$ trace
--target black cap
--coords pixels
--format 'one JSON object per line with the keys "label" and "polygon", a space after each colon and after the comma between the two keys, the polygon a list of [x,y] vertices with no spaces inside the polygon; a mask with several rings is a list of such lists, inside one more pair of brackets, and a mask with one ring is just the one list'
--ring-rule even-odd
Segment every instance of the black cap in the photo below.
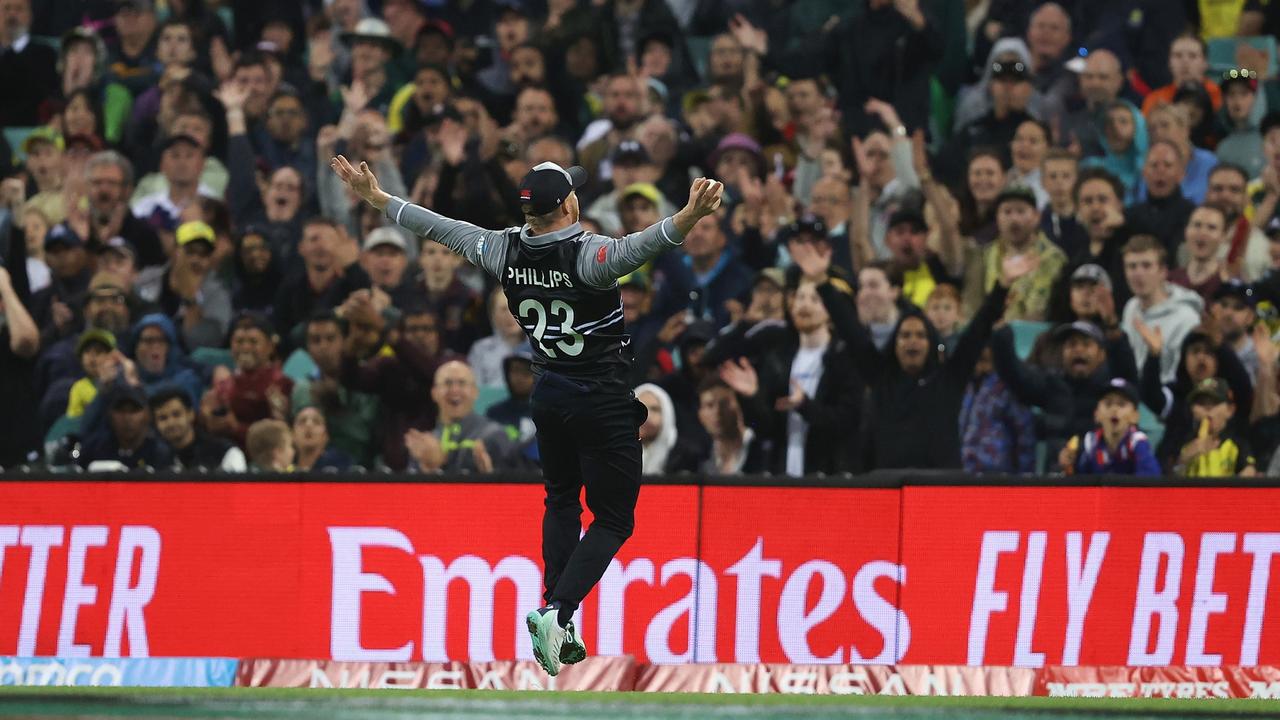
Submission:
{"label": "black cap", "polygon": [[1000,207],[1004,202],[1011,201],[1021,201],[1026,203],[1034,208],[1038,206],[1035,194],[1030,188],[1020,185],[1011,185],[1002,190],[995,199],[994,206],[994,210],[998,211]]}
{"label": "black cap", "polygon": [[1105,344],[1105,337],[1101,330],[1093,323],[1081,320],[1070,323],[1065,323],[1055,328],[1052,334],[1053,339],[1060,341],[1064,341],[1069,337],[1073,335],[1081,335],[1091,339],[1100,344]]}
{"label": "black cap", "polygon": [[448,119],[461,123],[464,119],[460,112],[451,104],[445,103],[437,103],[432,108],[430,113],[426,119],[426,126],[430,127]]}
{"label": "black cap", "polygon": [[900,208],[891,214],[888,222],[887,227],[891,229],[896,226],[903,223],[908,223],[912,225],[912,229],[917,232],[927,232],[928,228],[923,213],[917,208],[908,206]]}
{"label": "black cap", "polygon": [[122,406],[131,404],[143,409],[147,408],[147,397],[144,389],[140,386],[123,383],[118,383],[112,387],[110,396],[107,405],[109,409],[114,410]]}
{"label": "black cap", "polygon": [[620,143],[614,152],[612,158],[613,164],[646,164],[650,163],[650,157],[646,149],[640,142],[632,140],[627,140]]}
{"label": "black cap", "polygon": [[1233,398],[1229,386],[1225,380],[1216,377],[1202,379],[1190,392],[1187,397],[1188,404],[1193,405],[1204,402],[1215,404],[1230,402]]}
{"label": "black cap", "polygon": [[582,186],[587,181],[587,174],[584,168],[576,165],[566,169],[553,162],[547,161],[535,166],[522,180],[519,190],[519,200],[525,213],[533,215],[544,215],[551,212],[560,206],[572,191]]}
{"label": "black cap", "polygon": [[1224,94],[1231,84],[1238,83],[1245,85],[1252,92],[1256,93],[1258,89],[1259,77],[1257,72],[1244,68],[1232,68],[1223,73],[1219,82],[1219,86]]}
{"label": "black cap", "polygon": [[174,146],[180,144],[186,144],[198,149],[203,149],[203,145],[193,136],[186,134],[178,134],[170,136],[164,140],[161,146],[161,152],[165,151]]}
{"label": "black cap", "polygon": [[827,240],[828,234],[825,223],[821,217],[812,213],[805,213],[797,218],[788,228],[788,237],[793,238],[802,233],[808,233],[813,235],[820,239]]}
{"label": "black cap", "polygon": [[692,344],[707,344],[717,336],[716,328],[711,323],[703,320],[698,320],[688,325],[678,339],[678,346],[683,349]]}
{"label": "black cap", "polygon": [[1250,286],[1235,278],[1231,278],[1222,282],[1212,295],[1212,301],[1216,302],[1221,299],[1229,297],[1233,297],[1239,299],[1242,303],[1248,307],[1255,307],[1257,299],[1253,290]]}
{"label": "black cap", "polygon": [[1107,387],[1099,398],[1099,400],[1111,394],[1119,394],[1123,396],[1134,405],[1137,406],[1139,402],[1139,396],[1137,388],[1130,382],[1123,378],[1113,378],[1109,382]]}

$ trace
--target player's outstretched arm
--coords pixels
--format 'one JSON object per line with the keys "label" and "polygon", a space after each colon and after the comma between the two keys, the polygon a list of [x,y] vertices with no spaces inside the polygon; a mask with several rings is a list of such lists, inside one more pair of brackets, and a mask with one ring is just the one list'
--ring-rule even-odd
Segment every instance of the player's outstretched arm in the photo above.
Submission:
{"label": "player's outstretched arm", "polygon": [[495,276],[501,275],[506,249],[506,236],[503,232],[486,230],[470,223],[452,219],[389,194],[381,189],[371,168],[364,161],[356,168],[342,154],[331,159],[331,168],[359,197],[384,213],[386,217],[417,235],[439,243]]}
{"label": "player's outstretched arm", "polygon": [[675,214],[641,231],[618,239],[594,237],[579,257],[578,268],[580,277],[591,286],[603,288],[611,287],[616,280],[634,271],[659,254],[682,243],[685,236],[700,219],[715,212],[721,204],[723,183],[699,177],[692,185],[687,205]]}

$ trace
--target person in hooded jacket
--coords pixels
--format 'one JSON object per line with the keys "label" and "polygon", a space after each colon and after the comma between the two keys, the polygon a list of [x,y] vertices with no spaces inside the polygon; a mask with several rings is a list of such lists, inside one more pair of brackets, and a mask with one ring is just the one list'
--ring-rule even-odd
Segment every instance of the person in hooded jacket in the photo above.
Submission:
{"label": "person in hooded jacket", "polygon": [[204,385],[197,367],[190,363],[180,346],[176,328],[170,318],[161,313],[153,313],[144,316],[135,324],[130,334],[127,354],[136,362],[139,380],[150,397],[163,387],[176,387],[186,392],[193,403],[198,403],[203,394]]}
{"label": "person in hooded jacket", "polygon": [[1216,342],[1213,337],[1201,329],[1192,330],[1182,343],[1175,379],[1167,383],[1162,382],[1159,366],[1163,348],[1163,336],[1157,329],[1143,326],[1143,338],[1148,350],[1139,388],[1142,400],[1165,424],[1165,432],[1156,449],[1156,457],[1164,468],[1171,469],[1182,446],[1193,437],[1194,431],[1191,409],[1186,397],[1201,381],[1218,377],[1226,381],[1231,390],[1237,409],[1236,417],[1246,424],[1250,416],[1253,399],[1253,387],[1247,370],[1229,344]]}
{"label": "person in hooded jacket", "polygon": [[[797,268],[788,274],[787,313],[789,322],[769,321],[736,324],[709,347],[704,363],[720,367],[720,378],[738,394],[746,421],[761,439],[770,472],[795,476],[858,470],[857,429],[864,387],[848,351],[847,342],[831,333],[829,304],[820,297],[813,279],[802,278]],[[833,295],[828,303],[839,304],[844,312],[857,316],[850,289],[841,279],[829,280]],[[821,252],[823,258],[831,259],[829,244],[794,240],[788,245],[792,252]]]}
{"label": "person in hooded jacket", "polygon": [[[1009,288],[1015,281],[1033,271],[1038,263],[1029,255],[1010,255],[1003,260],[1001,277],[945,359],[939,356],[940,337],[920,311],[911,308],[903,313],[894,329],[892,345],[883,352],[877,350],[865,328],[858,321],[852,307],[829,280],[830,254],[797,245],[791,249],[793,260],[803,271],[805,278],[817,284],[817,290],[831,316],[839,336],[847,342],[855,365],[867,384],[864,464],[868,470],[906,468],[959,468],[961,464],[958,421],[963,397],[994,325],[1003,312]],[[846,429],[840,437],[848,438]]]}
{"label": "person in hooded jacket", "polygon": [[653,383],[645,383],[635,388],[634,392],[637,400],[644,404],[648,412],[646,419],[639,429],[642,451],[642,474],[662,474],[692,469],[696,465],[698,453],[688,448],[689,442],[681,438],[678,429],[674,404],[665,390]]}

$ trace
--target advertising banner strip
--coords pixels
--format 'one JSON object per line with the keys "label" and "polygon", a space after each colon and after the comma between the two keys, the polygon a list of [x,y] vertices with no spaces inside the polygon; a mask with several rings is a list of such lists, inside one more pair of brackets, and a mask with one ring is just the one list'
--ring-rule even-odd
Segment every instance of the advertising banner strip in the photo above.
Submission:
{"label": "advertising banner strip", "polygon": [[455,690],[468,689],[495,690],[552,690],[635,691],[636,667],[635,659],[629,657],[594,657],[564,668],[557,677],[550,677],[533,661],[421,663],[338,662],[316,660],[248,659],[242,661],[234,683],[243,687],[288,687]]}
{"label": "advertising banner strip", "polygon": [[231,687],[236,677],[238,660],[222,658],[36,658],[0,657],[0,686],[68,686],[91,687]]}
{"label": "advertising banner strip", "polygon": [[[696,486],[664,484],[642,488],[634,532],[581,608],[576,624],[593,656],[632,656],[643,665],[764,666],[1193,667],[1280,666],[1280,489],[1232,487],[935,487],[873,488]],[[197,657],[304,658],[386,665],[454,665],[533,659],[523,614],[542,603],[541,487],[521,484],[433,483],[143,482],[137,481],[0,482],[0,654],[18,657]],[[757,675],[729,677],[731,686],[767,687],[777,680]]]}

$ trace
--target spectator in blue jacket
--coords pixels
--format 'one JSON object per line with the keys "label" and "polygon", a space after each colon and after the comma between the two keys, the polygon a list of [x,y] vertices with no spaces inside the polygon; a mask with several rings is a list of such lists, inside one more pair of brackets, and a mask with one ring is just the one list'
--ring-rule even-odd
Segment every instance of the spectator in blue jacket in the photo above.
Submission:
{"label": "spectator in blue jacket", "polygon": [[164,387],[176,387],[186,392],[194,405],[203,396],[204,384],[196,367],[187,358],[180,346],[176,328],[170,318],[161,313],[152,313],[142,317],[134,326],[130,337],[131,345],[129,354],[137,364],[138,376],[149,397]]}
{"label": "spectator in blue jacket", "polygon": [[974,371],[974,376],[962,399],[959,421],[961,440],[961,466],[968,473],[1035,473],[1036,442],[1035,419],[1028,407],[1021,403],[994,370],[991,349],[984,350]]}
{"label": "spectator in blue jacket", "polygon": [[1112,380],[1108,388],[1099,399],[1094,415],[1097,426],[1093,431],[1072,438],[1059,454],[1059,464],[1067,474],[1160,476],[1161,470],[1147,436],[1138,429],[1138,391],[1133,384],[1121,377]]}

